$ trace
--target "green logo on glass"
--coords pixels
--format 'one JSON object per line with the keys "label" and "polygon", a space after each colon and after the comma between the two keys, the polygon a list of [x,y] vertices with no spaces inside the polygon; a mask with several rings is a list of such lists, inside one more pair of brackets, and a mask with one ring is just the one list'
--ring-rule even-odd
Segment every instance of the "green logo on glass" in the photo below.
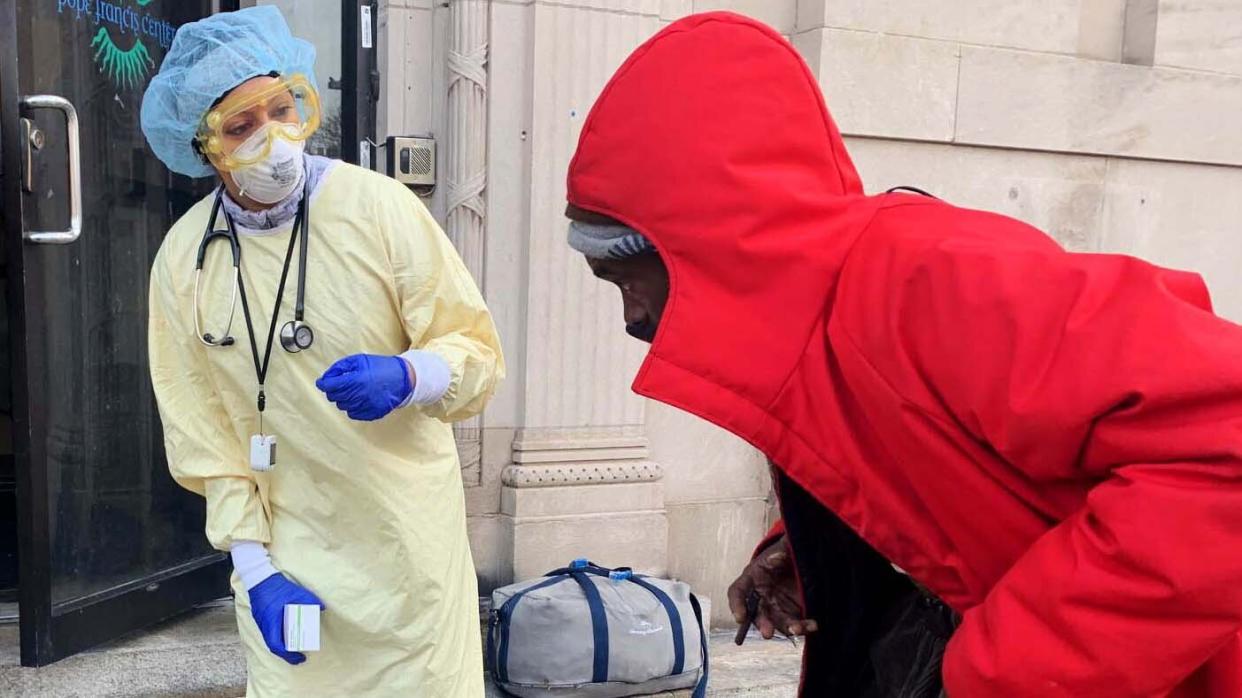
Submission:
{"label": "green logo on glass", "polygon": [[123,2],[109,2],[105,0],[55,0],[59,14],[72,16],[77,21],[89,21],[99,27],[89,45],[95,50],[93,58],[101,73],[107,76],[119,89],[139,88],[156,65],[147,47],[147,41],[166,50],[171,44],[177,28],[160,17],[141,10],[151,4],[154,0],[133,0],[134,8]]}
{"label": "green logo on glass", "polygon": [[101,71],[108,75],[113,82],[121,87],[129,88],[139,84],[144,80],[149,70],[155,66],[141,40],[137,40],[129,50],[121,50],[114,42],[108,29],[101,26],[91,43],[91,47],[96,49],[94,58]]}

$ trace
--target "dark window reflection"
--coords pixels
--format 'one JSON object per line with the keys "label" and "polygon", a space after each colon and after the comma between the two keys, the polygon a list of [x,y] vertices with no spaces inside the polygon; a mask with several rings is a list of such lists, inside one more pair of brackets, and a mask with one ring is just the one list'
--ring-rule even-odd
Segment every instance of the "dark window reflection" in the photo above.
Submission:
{"label": "dark window reflection", "polygon": [[[39,312],[45,332],[30,339],[28,352],[52,357],[50,375],[31,378],[30,395],[46,415],[46,433],[39,432],[47,452],[53,596],[55,604],[75,600],[210,554],[203,532],[203,499],[180,489],[171,479],[163,457],[162,432],[151,389],[147,360],[147,283],[152,260],[170,224],[210,189],[211,183],[171,176],[147,148],[138,123],[141,95],[152,69],[135,85],[120,85],[97,67],[90,37],[97,27],[57,11],[57,3],[37,3],[30,10],[29,45],[19,49],[33,59],[23,64],[22,84],[67,97],[76,105],[81,125],[82,184],[84,221],[81,239],[72,246],[27,247],[28,263],[40,266],[42,285],[27,289],[28,305]],[[65,225],[64,201],[55,201],[55,206],[39,204],[30,215],[50,225]],[[195,4],[164,3],[160,14],[176,25],[192,18]],[[38,116],[52,143],[63,136],[63,119],[53,113]],[[145,45],[155,67],[162,61],[165,49],[151,40]]]}

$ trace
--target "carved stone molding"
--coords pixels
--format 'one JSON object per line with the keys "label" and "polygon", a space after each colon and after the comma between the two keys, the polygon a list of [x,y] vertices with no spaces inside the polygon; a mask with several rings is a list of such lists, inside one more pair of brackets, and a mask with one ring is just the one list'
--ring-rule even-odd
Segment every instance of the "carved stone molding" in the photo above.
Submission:
{"label": "carved stone molding", "polygon": [[563,487],[569,486],[631,483],[660,481],[663,476],[663,469],[659,464],[646,460],[629,461],[607,461],[537,465],[511,465],[502,472],[502,481],[504,485],[515,488]]}

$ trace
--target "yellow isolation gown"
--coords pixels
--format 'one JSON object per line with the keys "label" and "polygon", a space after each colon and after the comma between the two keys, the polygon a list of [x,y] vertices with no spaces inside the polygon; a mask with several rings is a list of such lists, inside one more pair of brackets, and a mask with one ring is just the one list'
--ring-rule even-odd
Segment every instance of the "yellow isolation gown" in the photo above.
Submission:
{"label": "yellow isolation gown", "polygon": [[[463,487],[451,424],[480,412],[502,378],[504,366],[499,339],[481,295],[447,238],[416,196],[391,178],[343,163],[329,170],[312,195],[305,319],[315,330],[315,345],[300,354],[285,353],[275,338],[266,387],[265,432],[278,437],[278,463],[272,471],[258,474],[249,467],[249,437],[258,432],[257,379],[239,301],[231,347],[207,348],[195,338],[193,314],[194,262],[214,197],[199,202],[173,226],[156,258],[151,276],[149,348],[153,383],[163,422],[170,470],[179,484],[206,497],[208,539],[222,551],[234,541],[251,540],[266,543],[276,568],[323,599],[322,648],[296,667],[269,653],[250,614],[247,594],[233,575],[238,625],[248,657],[248,697],[375,696],[482,697],[483,685],[476,579],[467,537]],[[443,398],[433,405],[401,407],[378,422],[353,422],[318,391],[314,381],[336,360],[355,353],[397,355],[412,348],[435,352],[451,367],[451,384]],[[292,224],[264,233],[241,232],[242,271],[262,355]],[[203,332],[221,332],[228,317],[232,268],[227,242],[215,240],[210,247],[203,274]],[[296,248],[277,325],[292,319],[298,265]]]}

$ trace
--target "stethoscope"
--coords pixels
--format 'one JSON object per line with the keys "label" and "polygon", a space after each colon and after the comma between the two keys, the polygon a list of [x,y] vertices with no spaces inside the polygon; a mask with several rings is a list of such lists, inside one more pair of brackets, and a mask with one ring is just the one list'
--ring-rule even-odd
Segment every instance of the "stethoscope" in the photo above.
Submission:
{"label": "stethoscope", "polygon": [[[246,307],[245,290],[240,271],[241,253],[240,241],[232,217],[225,211],[226,229],[217,229],[216,225],[222,204],[225,187],[219,186],[208,222],[196,255],[193,306],[195,333],[200,342],[209,347],[229,347],[236,343],[231,333],[239,293]],[[203,332],[200,316],[200,296],[201,278],[207,251],[211,243],[222,238],[228,241],[232,257],[233,279],[229,316],[223,335],[219,338],[212,334]],[[282,325],[279,336],[282,348],[289,353],[297,353],[310,348],[314,341],[314,331],[304,321],[305,289],[308,249],[309,217],[309,182],[304,188],[293,230],[294,239],[300,237],[298,281],[294,319]],[[291,238],[273,315],[278,311],[285,280],[291,260],[294,242]]]}

